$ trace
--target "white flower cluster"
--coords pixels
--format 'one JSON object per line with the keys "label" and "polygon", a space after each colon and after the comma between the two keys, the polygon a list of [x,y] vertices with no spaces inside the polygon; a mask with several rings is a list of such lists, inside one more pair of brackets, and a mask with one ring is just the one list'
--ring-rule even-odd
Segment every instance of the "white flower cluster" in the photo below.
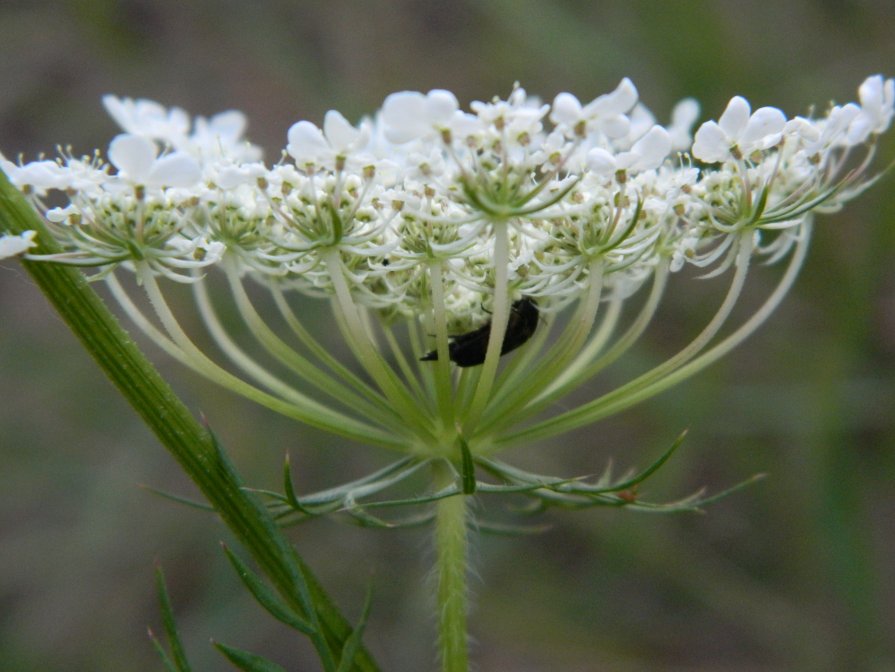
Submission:
{"label": "white flower cluster", "polygon": [[[690,132],[699,106],[689,98],[676,107],[666,128],[640,103],[634,85],[625,78],[615,90],[583,105],[573,94],[561,93],[547,106],[517,86],[506,100],[473,103],[466,113],[448,90],[392,93],[378,113],[354,126],[336,111],[327,112],[322,128],[303,120],[289,128],[285,157],[271,168],[260,161],[260,150],[242,139],[246,119],[237,111],[192,121],[184,111],[107,95],[103,104],[125,132],[111,141],[107,158],[66,156],[19,165],[3,160],[3,171],[40,206],[65,252],[51,256],[55,261],[111,269],[144,261],[156,273],[178,280],[195,280],[199,270],[228,259],[240,271],[304,291],[335,292],[333,273],[341,275],[358,303],[393,314],[418,315],[432,306],[432,266],[439,265],[445,304],[455,326],[479,318],[500,280],[511,298],[532,297],[544,309],[555,309],[579,297],[593,281],[629,296],[664,262],[676,270],[689,263],[722,271],[732,263],[740,233],[750,230],[754,255],[785,256],[812,210],[835,208],[861,188],[862,181],[846,158],[855,146],[869,145],[889,127],[893,113],[893,80],[874,75],[861,84],[858,103],[830,107],[822,118],[787,117],[778,109],[765,107],[752,112],[744,98],[734,97],[718,121],[702,124],[691,143]],[[30,241],[6,239],[1,248],[11,255],[26,250]],[[65,206],[46,208],[44,199],[51,190],[66,196]],[[506,236],[503,257],[494,248],[499,237]],[[507,272],[494,272],[499,257]]]}
{"label": "white flower cluster", "polygon": [[[172,357],[227,388],[290,417],[352,439],[428,458],[457,458],[458,444],[478,459],[525,440],[558,435],[618,412],[700,371],[739,344],[769,316],[792,284],[806,253],[814,211],[835,210],[875,180],[868,172],[878,136],[892,124],[895,82],[873,75],[859,87],[859,102],[832,106],[821,116],[788,118],[775,107],[752,110],[743,97],[733,98],[720,118],[691,131],[700,111],[692,99],[677,104],[667,127],[658,125],[627,78],[613,91],[584,104],[567,92],[544,105],[516,86],[507,99],[474,103],[464,112],[453,94],[442,90],[392,93],[373,117],[353,125],[336,111],[327,112],[322,128],[303,120],[290,127],[283,157],[273,167],[261,162],[259,149],[242,138],[246,120],[238,111],[192,120],[184,111],[107,95],[103,103],[125,132],[113,139],[106,154],[17,164],[1,159],[0,168],[42,213],[62,251],[37,253],[35,232],[0,237],[0,257],[25,254],[27,259],[94,267],[134,324]],[[556,403],[624,355],[644,332],[660,304],[669,273],[689,266],[710,277],[731,269],[729,287],[715,314],[692,341],[669,359],[623,385],[570,409]],[[330,345],[311,334],[289,290],[330,298],[337,330],[362,369],[360,374],[332,356]],[[787,258],[787,267],[764,304],[731,332],[727,324],[754,257],[769,262]],[[197,312],[227,365],[222,366],[197,347],[166,300],[161,278],[191,284]],[[215,265],[224,272],[232,304],[245,328],[231,333],[203,279]],[[153,311],[147,314],[113,272],[120,267],[134,272]],[[270,325],[245,283],[265,285],[280,316]],[[623,310],[632,294],[648,281],[639,309]],[[499,368],[500,356],[524,345],[526,350]],[[556,317],[560,307],[575,303],[568,319]],[[397,337],[394,324],[406,327],[406,341]]]}

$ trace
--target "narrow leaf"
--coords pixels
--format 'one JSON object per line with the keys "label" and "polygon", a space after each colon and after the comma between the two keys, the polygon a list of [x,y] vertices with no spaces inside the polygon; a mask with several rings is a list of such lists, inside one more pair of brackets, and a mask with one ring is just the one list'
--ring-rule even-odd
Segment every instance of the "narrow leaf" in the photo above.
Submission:
{"label": "narrow leaf", "polygon": [[241,559],[226,546],[222,544],[224,551],[240,578],[261,606],[275,618],[285,624],[307,635],[315,633],[312,625],[302,618],[284,602],[255,574],[247,566]]}
{"label": "narrow leaf", "polygon": [[[378,471],[351,482],[329,489],[306,495],[299,499],[300,506],[306,509],[311,509],[316,506],[337,502],[341,503],[349,494],[359,498],[379,491],[397,483],[413,474],[426,464],[425,460],[421,461],[415,457],[407,457],[399,460]],[[276,494],[280,500],[287,501],[288,497],[274,493],[263,492],[266,494]]]}
{"label": "narrow leaf", "polygon": [[346,640],[341,655],[340,661],[336,672],[350,672],[354,666],[354,660],[362,641],[362,636],[368,620],[372,599],[372,589],[368,587],[362,612],[358,622],[351,634]]}
{"label": "narrow leaf", "polygon": [[[371,509],[412,505],[419,505],[429,503],[461,494],[460,490],[454,483],[434,493],[420,495],[407,498],[391,500],[382,500],[365,503],[363,506],[367,509]],[[347,502],[343,510],[349,512],[358,505],[352,499]]]}
{"label": "narrow leaf", "polygon": [[300,503],[295,491],[291,471],[291,466],[288,452],[284,461],[283,482],[284,480],[284,492],[287,503],[295,510],[308,515],[311,515]]}
{"label": "narrow leaf", "polygon": [[163,626],[168,640],[176,672],[190,672],[190,667],[185,652],[179,637],[169,596],[166,586],[162,567],[156,566],[156,579],[158,598],[162,615]]}
{"label": "narrow leaf", "polygon": [[577,478],[568,479],[564,478],[556,478],[558,479],[516,484],[504,484],[478,483],[477,492],[484,494],[504,494],[519,493],[523,494],[540,491],[541,490],[560,491],[560,487],[577,481]]}
{"label": "narrow leaf", "polygon": [[215,642],[212,644],[232,663],[239,669],[245,672],[287,672],[285,668],[265,658],[247,651],[227,646],[221,643]]}
{"label": "narrow leaf", "polygon": [[687,434],[687,430],[683,430],[675,440],[669,449],[666,450],[654,463],[638,474],[631,478],[620,483],[616,483],[611,486],[612,491],[626,490],[642,482],[654,473],[670,459],[683,442]]}
{"label": "narrow leaf", "polygon": [[476,522],[476,529],[482,533],[498,536],[516,537],[543,533],[551,529],[552,525],[548,524],[534,525],[523,525],[496,523],[490,523],[483,521]]}
{"label": "narrow leaf", "polygon": [[186,506],[207,512],[214,512],[214,508],[207,504],[160,490],[145,484],[140,484],[138,487],[153,494]]}
{"label": "narrow leaf", "polygon": [[345,508],[345,512],[349,514],[361,527],[366,527],[384,529],[390,529],[394,526],[387,521],[381,518],[368,513],[361,507],[353,505],[349,508]]}
{"label": "narrow leaf", "polygon": [[151,628],[148,628],[148,635],[154,649],[158,654],[162,660],[166,672],[179,672],[165,650],[162,644]]}
{"label": "narrow leaf", "polygon": [[478,483],[478,489],[482,492],[499,492],[522,491],[540,488],[555,489],[562,485],[580,482],[584,477],[561,478],[535,474],[528,472],[493,459],[478,458],[477,462],[490,473],[506,481],[511,485]]}
{"label": "narrow leaf", "polygon": [[700,507],[713,503],[734,493],[750,485],[767,477],[766,473],[759,473],[716,494],[699,500],[695,502],[695,506]]}

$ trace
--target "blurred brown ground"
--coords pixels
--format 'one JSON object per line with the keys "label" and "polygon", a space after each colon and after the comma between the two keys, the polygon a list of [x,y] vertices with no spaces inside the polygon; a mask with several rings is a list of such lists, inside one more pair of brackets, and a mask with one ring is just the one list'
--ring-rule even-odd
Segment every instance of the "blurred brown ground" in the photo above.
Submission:
{"label": "blurred brown ground", "polygon": [[[549,514],[550,532],[525,538],[481,538],[477,545],[473,629],[478,669],[517,672],[563,670],[706,672],[895,670],[895,181],[892,175],[843,212],[821,219],[810,258],[794,292],[760,332],[724,362],[653,401],[567,440],[520,450],[519,463],[569,474],[597,472],[610,457],[621,467],[643,465],[687,426],[691,429],[683,451],[646,490],[667,498],[706,485],[713,491],[761,471],[770,478],[712,507],[706,516],[647,517],[615,510]],[[5,0],[0,6],[0,148],[9,157],[34,155],[69,142],[76,153],[104,147],[116,130],[99,105],[102,93],[151,98],[204,115],[235,107],[250,115],[250,135],[275,161],[290,123],[337,108],[353,119],[374,109],[391,90],[451,88],[463,102],[509,92],[515,80],[547,99],[566,89],[588,100],[629,75],[661,121],[678,98],[694,94],[703,104],[703,118],[716,117],[733,94],[796,114],[812,103],[854,100],[856,87],[869,73],[895,74],[895,4],[887,0],[760,2],[543,1],[525,0],[358,2],[116,0],[44,2]],[[162,563],[196,670],[225,669],[208,638],[264,653],[292,670],[317,670],[310,648],[262,615],[241,590],[215,543],[227,533],[206,516],[152,496],[139,483],[192,495],[176,467],[97,371],[15,262],[0,265],[0,667],[10,670],[113,671],[162,669],[144,634],[148,623],[159,629],[152,582],[153,562]],[[432,667],[432,633],[424,587],[430,553],[426,531],[375,531],[320,521],[295,530],[294,540],[349,615],[359,611],[366,582],[375,584],[375,601],[366,641],[386,671],[415,672]],[[303,488],[320,488],[380,464],[385,456],[308,430],[198,381],[150,348],[150,352],[194,409],[204,411],[253,485],[276,487],[282,456],[289,449]],[[718,284],[673,286],[660,319],[630,364],[632,370],[671,350],[706,320],[706,296],[717,296]],[[757,270],[750,286],[754,303],[770,285],[778,269]],[[895,141],[884,141],[877,166],[893,161]]]}

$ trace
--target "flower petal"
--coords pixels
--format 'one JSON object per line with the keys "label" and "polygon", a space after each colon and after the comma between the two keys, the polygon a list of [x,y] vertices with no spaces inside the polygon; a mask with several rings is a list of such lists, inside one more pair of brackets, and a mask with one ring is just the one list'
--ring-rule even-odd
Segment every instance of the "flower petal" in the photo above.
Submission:
{"label": "flower petal", "polygon": [[633,170],[643,171],[656,169],[665,160],[672,148],[672,142],[671,137],[665,128],[655,125],[640,139],[632,147],[631,152],[639,157],[629,166]]}
{"label": "flower petal", "polygon": [[426,118],[426,97],[420,92],[403,91],[391,94],[384,101],[381,114],[385,136],[391,142],[402,144],[410,141],[424,134],[426,129],[420,122]]}
{"label": "flower petal", "polygon": [[18,235],[14,235],[6,234],[0,235],[0,259],[6,259],[26,252],[32,247],[37,246],[33,239],[36,237],[36,231],[30,230]]}
{"label": "flower petal", "polygon": [[601,128],[607,137],[614,139],[627,137],[631,130],[631,120],[625,115],[619,114],[607,117],[602,120]]}
{"label": "flower petal", "polygon": [[554,99],[552,106],[551,118],[555,123],[573,125],[577,123],[581,117],[582,111],[582,107],[580,102],[577,97],[570,93],[564,92],[560,92]]}
{"label": "flower petal", "polygon": [[747,100],[740,96],[734,96],[729,102],[724,112],[718,120],[718,125],[735,143],[738,139],[740,134],[745,128],[749,121],[751,113],[751,108]]}
{"label": "flower petal", "polygon": [[154,142],[143,136],[128,134],[122,134],[115,137],[110,144],[108,154],[110,162],[124,175],[135,182],[144,181],[148,175],[158,153],[158,148]]}
{"label": "flower petal", "polygon": [[609,174],[615,171],[617,166],[617,162],[615,156],[606,150],[601,148],[593,148],[587,154],[587,166],[594,172],[600,174]]}
{"label": "flower petal", "polygon": [[671,122],[667,129],[671,137],[673,149],[681,151],[688,149],[692,142],[691,130],[694,124],[699,117],[700,109],[699,103],[693,98],[687,98],[678,102],[672,110],[671,118]]}
{"label": "flower petal", "polygon": [[707,163],[714,163],[723,161],[730,156],[730,140],[722,128],[714,121],[709,121],[702,124],[696,132],[691,152],[695,158]]}
{"label": "flower petal", "polygon": [[147,184],[154,186],[189,187],[197,183],[201,178],[201,170],[197,161],[186,153],[176,152],[157,159],[152,166],[147,177]]}
{"label": "flower petal", "polygon": [[775,145],[779,142],[787,121],[786,117],[781,110],[771,107],[762,107],[751,115],[746,126],[738,139],[741,149],[746,153],[755,149],[766,149]]}
{"label": "flower petal", "polygon": [[240,138],[244,133],[248,123],[245,114],[237,110],[228,110],[215,114],[208,122],[209,129],[215,134],[227,139],[236,140]]}
{"label": "flower petal", "polygon": [[297,164],[302,165],[309,163],[318,163],[331,152],[330,146],[320,129],[312,123],[307,121],[299,121],[290,128],[287,135],[288,139],[287,151],[295,159]]}
{"label": "flower petal", "polygon": [[333,149],[340,152],[347,150],[358,140],[361,135],[361,131],[353,126],[348,121],[342,114],[335,110],[329,110],[326,114],[324,118],[323,132]]}
{"label": "flower petal", "polygon": [[434,124],[441,125],[445,124],[450,121],[454,114],[459,108],[458,100],[452,92],[440,89],[430,90],[426,97],[426,120]]}
{"label": "flower petal", "polygon": [[613,92],[600,96],[587,105],[586,113],[593,111],[598,116],[609,116],[628,113],[638,101],[638,93],[636,88],[632,81],[626,77],[621,80],[619,84]]}

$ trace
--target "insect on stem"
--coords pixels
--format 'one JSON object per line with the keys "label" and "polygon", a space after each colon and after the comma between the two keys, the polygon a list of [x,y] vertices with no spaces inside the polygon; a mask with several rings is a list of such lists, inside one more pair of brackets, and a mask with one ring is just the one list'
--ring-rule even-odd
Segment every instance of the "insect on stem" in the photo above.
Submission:
{"label": "insect on stem", "polygon": [[[523,297],[512,304],[500,353],[502,355],[509,353],[524,344],[534,335],[539,319],[539,313],[536,301],[530,297]],[[472,331],[452,337],[449,347],[449,360],[461,367],[468,367],[480,365],[484,362],[491,330],[491,320]],[[437,351],[433,350],[422,357],[420,361],[434,361],[438,359]]]}

